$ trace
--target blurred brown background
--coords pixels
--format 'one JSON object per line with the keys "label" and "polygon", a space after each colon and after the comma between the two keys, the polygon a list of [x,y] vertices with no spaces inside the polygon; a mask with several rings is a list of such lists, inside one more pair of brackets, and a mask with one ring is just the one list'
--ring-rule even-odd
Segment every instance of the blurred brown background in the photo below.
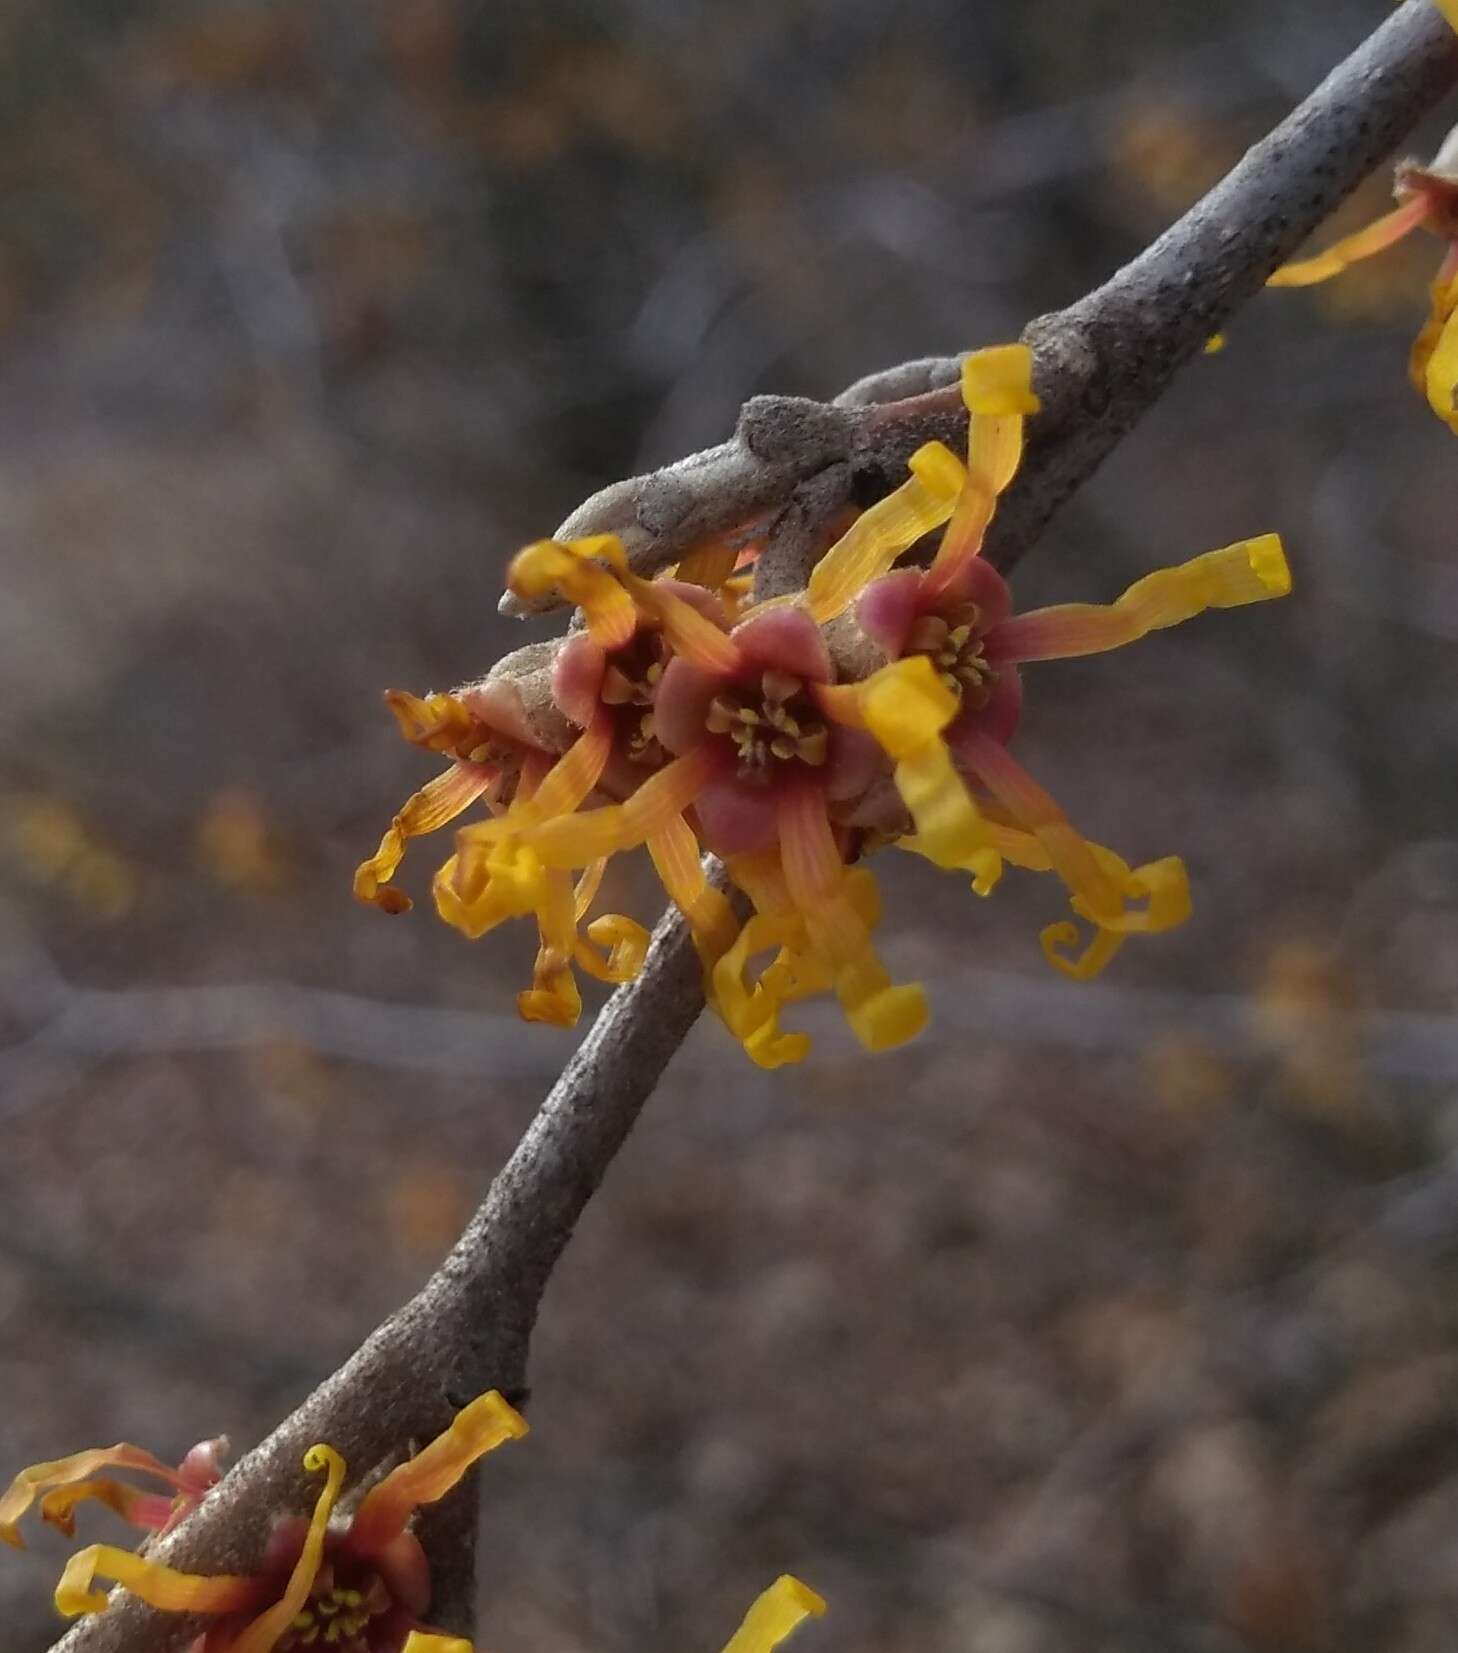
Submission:
{"label": "blurred brown background", "polygon": [[[429,1272],[525,1123],[571,1041],[512,1017],[531,937],[466,944],[422,910],[392,923],[350,901],[350,872],[428,766],[396,740],[379,692],[456,682],[526,635],[494,616],[504,558],[602,482],[723,437],[744,397],[766,388],[821,395],[894,360],[1014,337],[1028,317],[1077,297],[1160,230],[1389,9],[1378,2],[1232,4],[558,0],[530,9],[438,0],[234,4],[11,0],[0,12],[0,876],[0,1467],[130,1438],[171,1457],[219,1430],[250,1444]],[[888,864],[888,956],[933,983],[935,1030],[903,1055],[867,1061],[828,1014],[812,1062],[767,1078],[702,1025],[607,1182],[548,1298],[533,1363],[532,1438],[487,1465],[483,1645],[503,1653],[720,1646],[756,1591],[791,1568],[832,1599],[803,1645],[855,1653],[1225,1653],[1276,1648],[1452,1653],[1458,1634],[1458,841],[1454,443],[1403,381],[1435,246],[1408,246],[1325,290],[1264,296],[1061,517],[1017,579],[1023,602],[1114,595],[1142,571],[1254,532],[1281,530],[1297,573],[1291,601],[1206,619],[1108,660],[1033,669],[1022,754],[1088,832],[1136,859],[1182,852],[1195,882],[1197,917],[1076,990],[1045,970],[1035,934],[1062,906],[1049,882],[1012,875],[989,903],[925,868]],[[0,1621],[8,1653],[48,1646],[57,1543],[0,1567]],[[627,870],[612,894],[650,918],[651,881]],[[406,867],[418,894],[439,854],[425,845]],[[1339,224],[1382,210],[1378,178]]]}

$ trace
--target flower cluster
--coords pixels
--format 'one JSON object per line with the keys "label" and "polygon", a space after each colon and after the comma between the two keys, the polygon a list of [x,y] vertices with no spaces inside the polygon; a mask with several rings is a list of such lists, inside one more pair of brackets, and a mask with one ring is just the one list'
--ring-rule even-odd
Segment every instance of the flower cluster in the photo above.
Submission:
{"label": "flower cluster", "polygon": [[[746,606],[729,558],[699,554],[670,577],[640,578],[614,536],[530,545],[511,562],[506,583],[521,598],[559,597],[578,606],[582,622],[566,638],[512,654],[480,682],[446,695],[389,697],[407,739],[453,758],[452,767],[408,802],[355,880],[359,897],[391,911],[409,905],[389,885],[408,838],[437,828],[480,798],[491,814],[462,827],[433,887],[439,916],[474,939],[510,917],[535,916],[541,939],[533,988],[520,998],[522,1015],[569,1025],[581,1009],[572,966],[614,982],[636,973],[647,941],[642,928],[615,914],[582,926],[608,857],[642,845],[690,927],[704,967],[707,999],[755,1062],[769,1068],[803,1059],[809,1039],[781,1028],[782,1009],[813,994],[833,992],[864,1047],[882,1051],[916,1036],[928,1018],[922,986],[892,982],[873,945],[880,897],[864,857],[891,844],[970,875],[976,893],[989,894],[1007,864],[1055,875],[1066,888],[1073,917],[1043,930],[1043,948],[1053,966],[1081,980],[1102,970],[1129,935],[1169,930],[1190,913],[1186,870],[1175,856],[1136,866],[1085,837],[1007,750],[1019,720],[1023,664],[1109,650],[1204,611],[1282,596],[1291,584],[1279,539],[1264,535],[1147,575],[1111,605],[1071,604],[1015,616],[1006,584],[980,553],[986,531],[1021,458],[1026,418],[1037,412],[1030,351],[1015,344],[978,351],[965,359],[962,389],[970,420],[966,461],[935,441],[912,455],[907,482],[861,514],[818,562],[803,593]],[[701,869],[701,850],[717,854],[754,911],[745,924]],[[934,555],[904,560],[940,530]]]}
{"label": "flower cluster", "polygon": [[1427,230],[1445,243],[1445,253],[1430,287],[1430,313],[1411,348],[1408,373],[1414,388],[1451,430],[1458,432],[1458,130],[1453,129],[1430,164],[1407,159],[1397,166],[1394,185],[1398,207],[1317,255],[1281,266],[1269,279],[1268,286],[1297,287],[1326,282],[1352,265],[1388,248],[1420,227]]}
{"label": "flower cluster", "polygon": [[[334,1448],[317,1444],[303,1456],[304,1470],[325,1477],[311,1517],[286,1517],[275,1524],[258,1575],[198,1575],[179,1572],[136,1552],[105,1545],[90,1545],[70,1558],[55,1592],[56,1607],[67,1618],[102,1612],[109,1602],[94,1580],[107,1577],[159,1610],[208,1616],[214,1622],[191,1646],[194,1653],[475,1653],[470,1642],[432,1629],[421,1620],[431,1604],[429,1560],[410,1527],[416,1509],[445,1495],[477,1460],[504,1442],[527,1434],[527,1422],[494,1390],[464,1408],[440,1437],[371,1486],[342,1523],[336,1514],[347,1468]],[[21,1472],[0,1499],[0,1538],[20,1548],[19,1520],[38,1498],[42,1518],[72,1537],[78,1505],[99,1501],[147,1533],[164,1533],[190,1512],[220,1478],[226,1442],[218,1439],[195,1447],[176,1471],[141,1449],[126,1443],[32,1466]],[[826,1603],[797,1579],[785,1574],[758,1598],[723,1653],[770,1653],[807,1617],[823,1614]],[[150,1475],[169,1491],[149,1492],[95,1472],[115,1467]]]}

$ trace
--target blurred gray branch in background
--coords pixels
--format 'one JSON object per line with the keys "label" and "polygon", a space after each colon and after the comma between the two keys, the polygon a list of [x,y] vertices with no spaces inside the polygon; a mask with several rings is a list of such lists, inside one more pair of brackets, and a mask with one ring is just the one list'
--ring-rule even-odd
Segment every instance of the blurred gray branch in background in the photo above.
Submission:
{"label": "blurred gray branch in background", "polygon": [[[678,917],[663,919],[641,977],[615,995],[571,1061],[455,1249],[429,1283],[235,1469],[190,1520],[156,1547],[168,1564],[199,1571],[246,1571],[256,1566],[272,1517],[307,1500],[301,1455],[316,1440],[332,1442],[359,1476],[402,1445],[442,1428],[456,1405],[485,1387],[518,1388],[541,1293],[582,1211],[703,1004],[699,962]],[[1329,79],[1158,242],[1087,299],[1028,328],[1043,405],[1021,476],[999,516],[992,552],[1005,568],[1027,549],[1059,506],[1159,396],[1175,373],[1458,79],[1458,42],[1427,0],[1407,0]],[[849,466],[862,500],[898,480],[908,454],[932,435],[956,441],[962,420],[956,390],[933,389],[903,400],[849,407],[770,397],[750,403],[734,443],[595,495],[566,525],[570,532],[624,531],[636,557],[671,561],[684,544],[778,505],[806,502],[795,490],[839,465]],[[104,1613],[81,1621],[57,1646],[66,1653],[165,1653],[196,1633],[197,1623],[160,1614],[123,1595]],[[455,1633],[470,1633],[474,1592],[465,1540],[438,1557],[436,1619]],[[800,556],[808,536],[796,532],[784,544]],[[771,579],[794,577],[771,558]]]}

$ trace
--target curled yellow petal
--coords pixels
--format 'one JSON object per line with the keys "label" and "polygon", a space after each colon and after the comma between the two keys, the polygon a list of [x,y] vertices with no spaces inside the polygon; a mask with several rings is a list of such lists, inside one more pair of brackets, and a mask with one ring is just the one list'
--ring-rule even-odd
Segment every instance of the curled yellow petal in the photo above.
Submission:
{"label": "curled yellow petal", "polygon": [[470,749],[465,743],[477,741],[483,732],[480,722],[457,697],[444,693],[433,693],[421,698],[406,691],[393,690],[385,694],[386,703],[396,720],[403,737],[412,744],[447,755],[468,754]]}
{"label": "curled yellow petal", "polygon": [[540,943],[534,967],[533,986],[517,996],[518,1011],[524,1020],[567,1028],[575,1025],[581,1014],[582,1002],[571,966],[578,939],[573,885],[569,874],[561,869],[544,873],[540,881],[541,899],[536,909]]}
{"label": "curled yellow petal", "polygon": [[397,1467],[365,1495],[352,1522],[347,1542],[352,1552],[364,1556],[376,1554],[401,1533],[418,1506],[438,1500],[453,1488],[474,1462],[507,1441],[527,1435],[529,1424],[496,1390],[488,1391],[460,1411],[447,1429],[411,1459]]}
{"label": "curled yellow petal", "polygon": [[797,940],[795,923],[784,916],[759,913],[751,917],[711,968],[709,997],[712,1005],[755,1063],[766,1070],[801,1062],[810,1050],[810,1038],[802,1033],[783,1033],[778,1020],[781,1005],[787,1001],[793,980],[783,973],[769,980],[770,971],[751,987],[745,982],[750,958],[771,947],[784,948]]}
{"label": "curled yellow petal", "polygon": [[395,914],[408,911],[413,903],[403,892],[385,887],[403,859],[408,839],[435,831],[459,815],[484,792],[494,777],[494,771],[476,764],[458,762],[413,795],[395,817],[383,837],[376,854],[357,868],[354,879],[354,893],[357,900]]}
{"label": "curled yellow petal", "polygon": [[910,478],[898,488],[860,515],[843,536],[822,557],[811,574],[805,595],[812,618],[822,624],[845,611],[869,581],[887,572],[896,560],[924,535],[949,521],[967,473],[961,463],[943,443],[931,442],[918,449],[909,462]]}
{"label": "curled yellow petal", "polygon": [[546,870],[532,848],[518,841],[482,836],[477,826],[459,832],[457,852],[436,872],[432,888],[438,915],[473,941],[505,921],[540,912],[549,899]]}
{"label": "curled yellow petal", "polygon": [[43,1462],[20,1470],[0,1499],[0,1539],[17,1548],[24,1548],[17,1522],[38,1496],[53,1488],[63,1488],[84,1481],[98,1470],[109,1467],[133,1469],[156,1476],[173,1488],[182,1490],[182,1483],[177,1472],[143,1449],[123,1442],[108,1448],[91,1449],[57,1460]]}
{"label": "curled yellow petal", "polygon": [[1081,934],[1076,924],[1066,920],[1046,927],[1040,934],[1040,942],[1047,961],[1061,973],[1076,981],[1090,981],[1105,969],[1123,944],[1124,936],[1110,929],[1096,929],[1087,945],[1080,952]]}
{"label": "curled yellow petal", "polygon": [[1267,281],[1267,286],[1278,287],[1304,286],[1323,282],[1341,273],[1353,263],[1367,258],[1392,245],[1422,222],[1428,211],[1428,202],[1421,196],[1415,196],[1392,211],[1313,257],[1288,263],[1277,269]]}
{"label": "curled yellow petal", "polygon": [[1202,554],[1182,564],[1154,571],[1133,584],[1113,604],[1063,604],[1011,617],[989,633],[989,653],[1002,663],[1072,657],[1106,651],[1135,641],[1152,631],[1182,623],[1209,608],[1228,608],[1285,596],[1291,589],[1290,572],[1279,535],[1267,534]]}
{"label": "curled yellow petal", "polygon": [[769,1653],[781,1643],[807,1618],[823,1616],[827,1603],[817,1594],[793,1575],[783,1575],[755,1600],[739,1629],[724,1648],[724,1653]]}
{"label": "curled yellow petal", "polygon": [[[578,936],[574,949],[574,959],[581,968],[596,979],[614,985],[620,985],[636,978],[642,968],[652,938],[645,927],[625,915],[610,913],[602,915],[588,923],[585,937]],[[607,949],[606,956],[598,949]]]}
{"label": "curled yellow petal", "polygon": [[305,1453],[302,1466],[309,1473],[325,1472],[325,1484],[318,1497],[302,1547],[283,1593],[277,1601],[250,1623],[230,1648],[230,1653],[271,1653],[307,1601],[320,1569],[329,1521],[343,1484],[346,1466],[340,1455],[327,1445],[316,1444]]}
{"label": "curled yellow petal", "polygon": [[610,560],[615,552],[621,556],[621,544],[615,536],[607,535],[566,542],[543,540],[528,546],[515,556],[508,568],[506,585],[515,595],[531,601],[556,593],[582,609],[590,635],[602,648],[611,649],[624,646],[634,635],[638,621],[633,601],[618,579],[596,559]]}
{"label": "curled yellow petal", "polygon": [[962,361],[961,383],[963,399],[970,415],[989,417],[1024,416],[1036,414],[1042,406],[1032,388],[1033,357],[1030,348],[1019,343],[984,348],[970,353]]}
{"label": "curled yellow petal", "polygon": [[408,1635],[402,1649],[402,1653],[474,1653],[473,1644],[465,1639],[412,1630]]}
{"label": "curled yellow petal", "polygon": [[[69,1619],[102,1611],[109,1605],[107,1592],[93,1588],[96,1577],[108,1578],[150,1605],[164,1611],[214,1614],[246,1610],[258,1602],[262,1587],[257,1579],[236,1575],[203,1576],[180,1572],[130,1551],[107,1545],[91,1545],[73,1555],[67,1562],[54,1595],[56,1609]],[[235,1647],[249,1653],[241,1641]]]}

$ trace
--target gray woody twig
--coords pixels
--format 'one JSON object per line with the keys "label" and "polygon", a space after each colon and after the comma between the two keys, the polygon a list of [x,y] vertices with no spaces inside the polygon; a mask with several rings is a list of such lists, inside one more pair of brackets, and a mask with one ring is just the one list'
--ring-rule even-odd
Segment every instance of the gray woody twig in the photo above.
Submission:
{"label": "gray woody twig", "polygon": [[[582,1211],[703,1003],[698,964],[680,920],[662,921],[643,974],[616,994],[552,1091],[461,1240],[431,1281],[233,1471],[193,1517],[157,1549],[171,1565],[207,1571],[246,1570],[255,1564],[272,1516],[309,1502],[300,1456],[317,1439],[334,1443],[357,1474],[447,1421],[454,1406],[489,1385],[514,1390],[523,1380],[529,1336],[544,1286]],[[1064,501],[1157,398],[1173,375],[1458,79],[1458,42],[1426,0],[1408,0],[1219,185],[1155,244],[1092,295],[1027,329],[1042,404],[1021,474],[997,515],[992,550],[1001,567],[1011,566]],[[836,406],[766,397],[747,404],[734,442],[596,495],[564,523],[564,534],[620,531],[639,562],[671,561],[687,544],[808,497],[803,485],[840,464],[850,465],[862,500],[896,484],[911,450],[932,436],[956,443],[964,425],[955,390],[934,388],[887,403],[874,398],[954,376],[952,361],[899,368],[852,388]],[[197,1628],[124,1599],[69,1631],[56,1653],[168,1653]],[[471,1629],[468,1543],[445,1560],[439,1620],[460,1634]],[[803,552],[803,522],[783,542]],[[845,495],[825,487],[838,509]]]}

